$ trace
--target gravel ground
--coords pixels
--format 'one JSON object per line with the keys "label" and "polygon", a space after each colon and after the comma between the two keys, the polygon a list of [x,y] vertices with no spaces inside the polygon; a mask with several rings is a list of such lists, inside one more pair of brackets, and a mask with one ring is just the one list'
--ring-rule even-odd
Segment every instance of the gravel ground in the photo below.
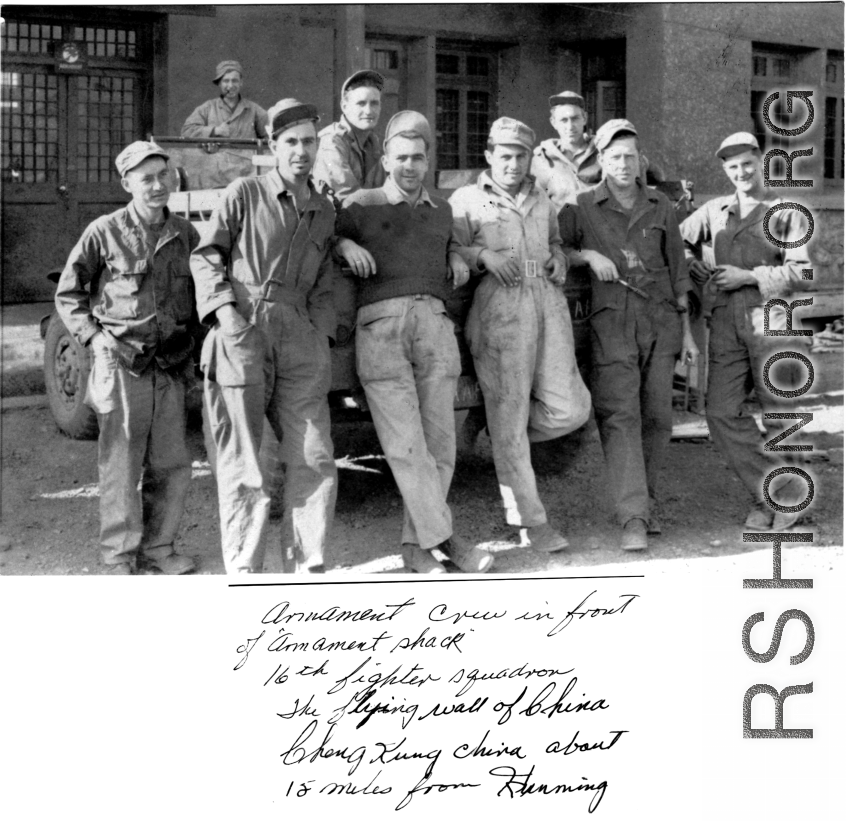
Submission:
{"label": "gravel ground", "polygon": [[[602,455],[595,430],[578,442],[551,443],[534,451],[540,492],[552,523],[568,535],[572,548],[558,555],[539,555],[518,546],[517,531],[504,523],[488,438],[483,432],[472,446],[461,449],[450,498],[457,532],[489,548],[496,556],[495,570],[503,573],[554,572],[609,563],[733,556],[753,548],[741,542],[741,526],[748,506],[741,484],[724,465],[709,440],[675,441],[670,448],[668,468],[662,490],[664,534],[651,539],[651,549],[638,557],[622,553],[618,547],[619,532],[611,518],[605,493]],[[0,575],[71,575],[103,573],[97,545],[98,525],[96,442],[70,440],[58,432],[46,408],[37,402],[23,407],[7,402],[2,415],[2,484],[0,530]],[[333,427],[339,473],[339,494],[328,569],[330,573],[400,572],[399,542],[403,505],[370,424],[346,424]],[[816,532],[815,545],[843,545],[843,407],[816,409],[814,430],[802,438],[815,444],[809,467],[816,479],[816,496],[801,529]],[[205,456],[201,433],[195,429],[189,433],[194,475],[177,549],[196,558],[200,574],[222,574],[215,482]],[[280,572],[284,524],[274,520],[269,532],[265,572]]]}

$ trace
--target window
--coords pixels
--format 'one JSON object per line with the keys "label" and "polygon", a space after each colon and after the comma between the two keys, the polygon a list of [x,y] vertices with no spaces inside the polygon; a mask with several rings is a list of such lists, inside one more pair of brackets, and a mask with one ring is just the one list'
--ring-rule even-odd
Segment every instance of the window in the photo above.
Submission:
{"label": "window", "polygon": [[484,168],[486,164],[484,155],[490,126],[496,116],[497,84],[497,56],[489,52],[464,50],[460,48],[439,47],[436,53],[436,106],[437,168],[441,170]]}
{"label": "window", "polygon": [[824,179],[841,182],[844,178],[845,145],[844,140],[844,59],[843,52],[830,51],[827,55],[827,62],[825,74],[825,119],[824,142]]}
{"label": "window", "polygon": [[588,127],[596,131],[599,126],[611,119],[626,117],[625,80],[625,51],[626,45],[624,40],[612,40],[587,45],[582,48],[582,92],[585,99],[588,119]]}
{"label": "window", "polygon": [[[776,90],[787,89],[796,78],[799,53],[785,48],[754,44],[753,49],[752,76],[750,104],[751,130],[756,138],[763,153],[771,149],[780,148],[790,152],[791,138],[775,134],[768,129],[764,122],[762,111],[765,99]],[[770,118],[777,125],[792,118],[785,110],[786,95],[782,94],[770,107]],[[778,157],[770,162],[771,176],[777,180],[785,176],[785,161]]]}

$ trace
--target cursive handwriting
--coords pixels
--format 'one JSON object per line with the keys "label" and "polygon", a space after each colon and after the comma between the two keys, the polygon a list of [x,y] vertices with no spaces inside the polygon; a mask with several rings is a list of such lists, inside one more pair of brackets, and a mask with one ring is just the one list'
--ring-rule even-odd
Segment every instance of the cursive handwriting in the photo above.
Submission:
{"label": "cursive handwriting", "polygon": [[636,594],[626,594],[618,597],[626,600],[622,604],[614,608],[608,608],[600,607],[580,609],[584,607],[586,603],[597,591],[595,590],[587,596],[573,609],[568,611],[565,617],[547,633],[548,638],[556,635],[566,628],[573,620],[575,616],[581,619],[586,617],[593,618],[600,616],[618,615],[623,614],[627,606],[640,596]]}
{"label": "cursive handwriting", "polygon": [[514,767],[503,765],[489,770],[490,775],[500,778],[505,778],[506,782],[496,793],[498,797],[506,795],[510,798],[519,797],[536,794],[546,795],[586,791],[595,792],[589,803],[588,812],[592,813],[596,810],[605,794],[608,785],[605,779],[597,784],[587,783],[587,779],[583,776],[584,784],[570,784],[562,783],[551,785],[544,783],[536,783],[530,780],[535,772],[535,765],[531,766],[528,772],[519,774]]}

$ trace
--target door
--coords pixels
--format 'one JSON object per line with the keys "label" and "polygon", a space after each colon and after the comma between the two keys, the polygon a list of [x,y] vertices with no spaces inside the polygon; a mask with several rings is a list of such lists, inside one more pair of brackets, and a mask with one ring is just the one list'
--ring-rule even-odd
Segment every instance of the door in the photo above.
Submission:
{"label": "door", "polygon": [[51,269],[62,266],[84,227],[96,217],[113,210],[127,201],[113,159],[126,144],[145,135],[151,124],[151,53],[149,24],[124,21],[112,23],[100,13],[97,20],[47,18],[17,10],[7,13],[2,39],[2,184],[3,190],[2,295],[4,303],[51,300],[55,288],[45,277]]}

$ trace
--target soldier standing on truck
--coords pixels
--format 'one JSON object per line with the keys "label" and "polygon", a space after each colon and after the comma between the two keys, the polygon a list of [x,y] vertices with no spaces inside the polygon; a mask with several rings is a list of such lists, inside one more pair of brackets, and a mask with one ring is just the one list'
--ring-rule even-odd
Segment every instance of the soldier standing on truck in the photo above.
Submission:
{"label": "soldier standing on truck", "polygon": [[377,126],[381,109],[381,94],[384,84],[384,77],[376,71],[363,70],[354,73],[342,84],[341,95],[342,118],[323,129],[318,136],[320,140],[313,176],[316,182],[321,181],[331,188],[336,198],[343,203],[348,196],[360,188],[379,188],[385,180],[385,173],[380,159],[381,151],[375,130]]}
{"label": "soldier standing on truck", "polygon": [[492,125],[485,154],[490,170],[482,172],[476,183],[458,189],[451,197],[455,240],[472,273],[483,276],[474,296],[465,329],[484,399],[497,476],[508,523],[519,527],[522,544],[546,553],[566,549],[569,541],[550,525],[538,492],[530,458],[530,443],[551,440],[576,430],[587,421],[590,411],[590,397],[577,369],[570,314],[562,286],[567,270],[554,206],[528,175],[535,135],[527,125],[503,116]]}
{"label": "soldier standing on truck", "polygon": [[639,178],[639,148],[634,125],[620,118],[603,124],[594,138],[605,179],[594,188],[578,195],[576,205],[565,205],[559,216],[563,242],[573,264],[587,263],[593,272],[591,329],[593,361],[592,398],[607,465],[609,490],[622,531],[621,546],[625,551],[647,549],[647,533],[658,534],[661,530],[656,490],[672,428],[672,389],[675,360],[680,353],[684,362],[693,362],[699,353],[690,331],[688,312],[689,280],[682,241],[673,207],[664,195],[643,186]]}
{"label": "soldier standing on truck", "polygon": [[130,575],[145,567],[169,574],[186,574],[196,567],[192,558],[175,553],[174,544],[191,478],[191,464],[185,440],[185,393],[193,378],[194,292],[188,259],[199,238],[191,223],[167,210],[172,176],[167,154],[156,144],[138,140],[123,150],[115,160],[123,188],[133,196],[131,204],[90,224],[70,254],[59,281],[55,300],[58,314],[80,345],[90,347],[93,359],[85,401],[96,411],[99,427],[98,460],[100,507],[100,542],[103,561],[111,574]]}
{"label": "soldier standing on truck", "polygon": [[469,280],[469,267],[452,248],[452,212],[448,202],[430,195],[423,185],[433,138],[428,120],[419,112],[401,111],[388,122],[382,161],[388,177],[381,189],[357,191],[347,198],[336,223],[337,249],[359,278],[356,348],[357,369],[381,444],[405,503],[401,547],[404,569],[419,573],[445,573],[444,567],[431,552],[437,547],[463,572],[486,572],[493,564],[493,557],[455,534],[447,498],[455,466],[456,450],[454,398],[461,365],[454,324],[445,311],[451,280],[455,289]]}
{"label": "soldier standing on truck", "polygon": [[[207,138],[226,138],[242,140],[264,139],[268,120],[267,112],[257,104],[241,96],[244,72],[240,62],[233,60],[224,60],[217,64],[213,81],[219,88],[219,96],[202,103],[187,118],[181,130],[181,137],[198,139]],[[222,187],[240,176],[250,176],[252,172],[251,152],[229,148],[224,148],[211,155],[203,174],[203,187]]]}
{"label": "soldier standing on truck", "polygon": [[[745,530],[784,531],[797,521],[799,513],[773,512],[763,499],[763,478],[784,462],[764,453],[762,436],[752,415],[744,410],[744,403],[752,388],[765,414],[763,418],[767,439],[773,439],[782,429],[780,422],[768,419],[767,414],[782,410],[762,381],[764,364],[777,350],[785,349],[784,340],[764,337],[764,306],[771,299],[785,299],[803,278],[802,269],[810,266],[806,247],[781,249],[765,238],[761,226],[766,212],[782,200],[767,196],[764,186],[761,151],[754,135],[742,131],[725,138],[715,155],[722,163],[724,171],[736,190],[734,194],[710,200],[681,224],[691,278],[704,289],[704,305],[709,316],[709,376],[706,401],[706,413],[711,436],[752,497],[752,505],[744,524]],[[777,213],[769,222],[769,230],[780,241],[789,243],[802,238],[806,230],[796,211],[789,209]],[[786,329],[785,309],[775,305],[769,312],[770,330]],[[775,480],[773,498],[784,504],[789,482],[779,489]],[[709,242],[714,265],[704,258],[704,247]]]}
{"label": "soldier standing on truck", "polygon": [[325,548],[334,515],[336,480],[327,396],[331,382],[330,347],[336,328],[329,246],[335,223],[335,210],[328,195],[317,190],[310,179],[317,147],[317,108],[286,98],[269,110],[268,137],[278,166],[264,176],[238,179],[229,186],[212,215],[191,263],[196,287],[200,320],[212,326],[204,344],[200,365],[205,373],[204,400],[217,456],[217,479],[224,563],[228,573],[261,572],[270,499],[263,483],[259,451],[265,415],[281,443],[286,470],[285,505],[292,512],[297,572],[324,572]]}
{"label": "soldier standing on truck", "polygon": [[594,186],[601,180],[602,173],[598,160],[598,153],[593,141],[586,131],[587,121],[584,97],[572,91],[563,91],[549,98],[550,112],[550,123],[557,132],[559,137],[545,140],[534,149],[531,170],[537,185],[541,187],[559,211],[567,203],[575,203],[577,194]]}

